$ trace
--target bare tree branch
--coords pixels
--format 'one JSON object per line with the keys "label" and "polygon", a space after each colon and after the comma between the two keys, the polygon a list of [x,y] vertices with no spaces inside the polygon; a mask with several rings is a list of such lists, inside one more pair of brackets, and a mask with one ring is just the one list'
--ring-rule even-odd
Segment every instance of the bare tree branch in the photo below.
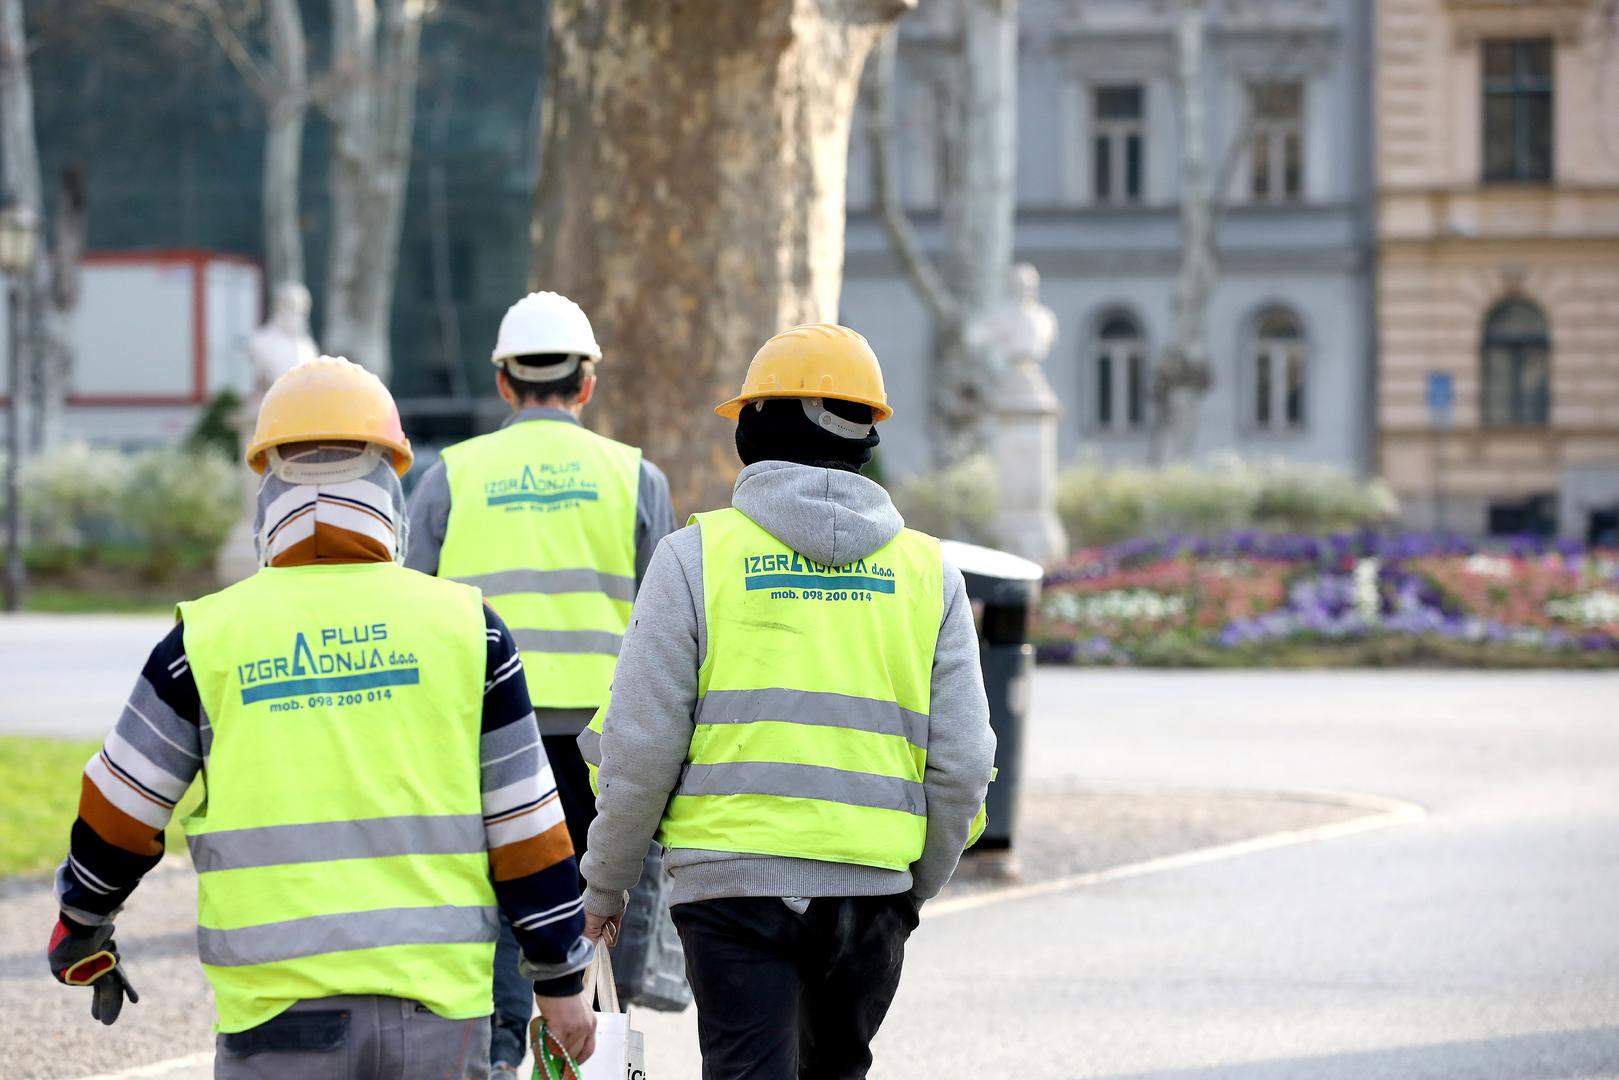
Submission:
{"label": "bare tree branch", "polygon": [[276,92],[270,76],[248,46],[238,28],[229,17],[219,0],[196,0],[213,37],[253,92],[264,100],[271,100]]}
{"label": "bare tree branch", "polygon": [[873,192],[879,214],[897,259],[917,290],[936,325],[952,324],[960,320],[960,306],[935,265],[923,249],[913,225],[901,204],[892,167],[893,124],[890,97],[893,80],[898,30],[890,29],[885,33],[867,62],[864,74],[866,94],[865,125],[870,157]]}

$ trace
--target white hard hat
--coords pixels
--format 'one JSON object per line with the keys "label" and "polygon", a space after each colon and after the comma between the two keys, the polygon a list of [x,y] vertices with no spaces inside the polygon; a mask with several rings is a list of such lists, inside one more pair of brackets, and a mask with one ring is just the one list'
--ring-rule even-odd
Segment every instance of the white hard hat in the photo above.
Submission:
{"label": "white hard hat", "polygon": [[[564,377],[576,368],[580,357],[601,360],[602,354],[587,316],[575,302],[557,293],[547,291],[531,293],[511,306],[501,321],[491,360],[496,366],[504,366],[513,376],[530,381],[547,381]],[[539,367],[511,362],[515,358],[539,354],[563,354],[570,358],[565,362]]]}

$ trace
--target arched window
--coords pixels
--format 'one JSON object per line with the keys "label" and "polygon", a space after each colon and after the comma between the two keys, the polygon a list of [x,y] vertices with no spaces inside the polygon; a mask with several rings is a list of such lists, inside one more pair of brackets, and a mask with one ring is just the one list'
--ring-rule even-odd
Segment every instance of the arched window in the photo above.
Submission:
{"label": "arched window", "polygon": [[1485,318],[1481,350],[1483,423],[1488,426],[1543,426],[1548,422],[1550,357],[1547,323],[1541,309],[1532,302],[1522,299],[1505,301],[1495,306]]}
{"label": "arched window", "polygon": [[1099,429],[1119,431],[1141,428],[1145,420],[1146,368],[1144,339],[1139,324],[1128,314],[1118,311],[1106,313],[1100,321],[1095,344],[1094,421]]}
{"label": "arched window", "polygon": [[1306,346],[1298,318],[1285,309],[1273,309],[1260,314],[1255,325],[1255,345],[1254,420],[1259,429],[1280,430],[1299,429],[1305,427],[1307,411],[1307,365]]}

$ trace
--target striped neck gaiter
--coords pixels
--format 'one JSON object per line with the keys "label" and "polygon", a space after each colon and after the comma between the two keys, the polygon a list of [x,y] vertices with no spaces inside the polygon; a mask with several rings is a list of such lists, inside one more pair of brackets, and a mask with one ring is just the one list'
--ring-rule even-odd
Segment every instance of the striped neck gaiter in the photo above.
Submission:
{"label": "striped neck gaiter", "polygon": [[[402,561],[406,549],[407,529],[402,488],[387,453],[370,461],[352,448],[322,446],[291,454],[281,468],[268,468],[259,486],[255,530],[260,565],[281,567],[313,564]],[[328,477],[311,482],[297,482],[299,471],[325,471]],[[345,462],[357,466],[345,471]]]}

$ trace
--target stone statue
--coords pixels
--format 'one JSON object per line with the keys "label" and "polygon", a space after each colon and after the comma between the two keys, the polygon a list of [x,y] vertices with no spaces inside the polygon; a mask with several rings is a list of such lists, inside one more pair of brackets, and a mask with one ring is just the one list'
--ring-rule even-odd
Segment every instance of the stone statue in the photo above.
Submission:
{"label": "stone statue", "polygon": [[309,332],[308,322],[311,300],[309,291],[302,283],[284,282],[275,289],[270,318],[248,338],[247,350],[254,378],[253,390],[250,398],[251,412],[244,407],[248,422],[252,421],[259,400],[275,379],[298,364],[315,359],[318,355],[317,347]]}
{"label": "stone statue", "polygon": [[1003,363],[1015,364],[1027,360],[1037,367],[1049,354],[1057,336],[1057,323],[1054,313],[1038,300],[1040,274],[1032,264],[1018,263],[1011,268],[1007,298],[990,311],[986,317],[986,327]]}
{"label": "stone statue", "polygon": [[[236,414],[236,425],[244,447],[251,436],[262,396],[278,377],[297,365],[318,357],[318,349],[309,332],[308,322],[311,300],[309,291],[302,283],[288,281],[275,287],[270,318],[247,338],[246,350],[252,373],[252,385]],[[216,559],[215,572],[222,585],[240,580],[254,573],[258,564],[252,527],[256,506],[259,477],[243,466],[244,515],[228,536]]]}
{"label": "stone statue", "polygon": [[1034,266],[1024,263],[1012,267],[1007,298],[986,316],[986,326],[1002,360],[995,402],[998,424],[995,453],[999,481],[997,527],[1001,544],[1013,553],[1047,564],[1066,555],[1069,543],[1055,512],[1057,459],[1056,424],[1061,408],[1040,366],[1058,337],[1056,315],[1038,300],[1039,274]]}

